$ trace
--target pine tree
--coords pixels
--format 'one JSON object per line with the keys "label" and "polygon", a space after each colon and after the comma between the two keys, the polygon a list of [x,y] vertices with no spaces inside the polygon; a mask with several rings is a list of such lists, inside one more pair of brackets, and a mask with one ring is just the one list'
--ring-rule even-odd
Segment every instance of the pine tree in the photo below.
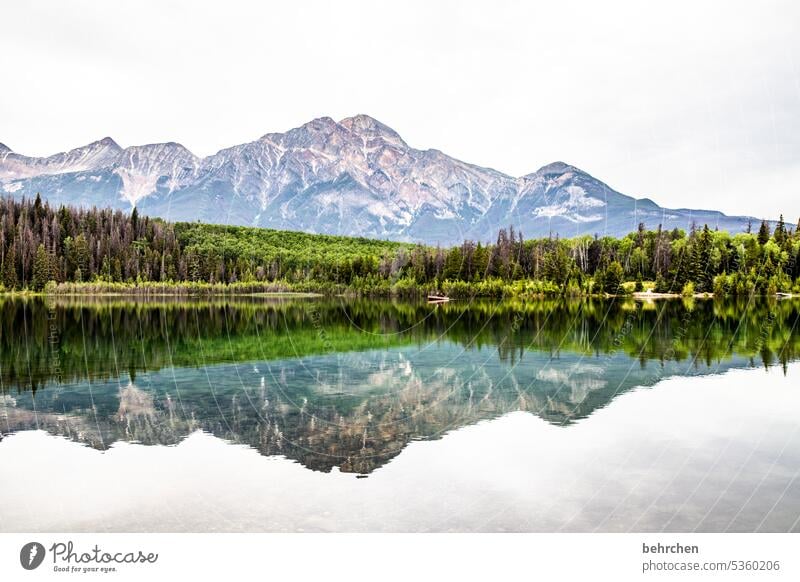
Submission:
{"label": "pine tree", "polygon": [[714,272],[711,264],[712,242],[712,236],[707,224],[697,237],[693,245],[692,264],[690,270],[690,279],[695,285],[696,292],[710,292],[712,289]]}
{"label": "pine tree", "polygon": [[35,222],[40,223],[44,215],[44,211],[42,207],[42,202],[40,194],[37,192],[33,208],[33,213]]}
{"label": "pine tree", "polygon": [[50,278],[50,262],[49,257],[45,250],[44,245],[40,244],[36,252],[33,269],[32,287],[34,291],[42,291]]}
{"label": "pine tree", "polygon": [[13,290],[17,287],[18,283],[16,268],[16,251],[15,246],[12,245],[7,252],[3,263],[2,274],[2,282],[5,288],[9,290]]}
{"label": "pine tree", "polygon": [[777,225],[774,232],[773,237],[778,246],[782,247],[786,238],[786,229],[784,221],[783,215],[781,214]]}
{"label": "pine tree", "polygon": [[763,219],[758,233],[757,238],[759,245],[763,246],[769,241],[770,237],[770,229],[768,223]]}
{"label": "pine tree", "polygon": [[78,236],[73,239],[69,236],[65,241],[65,251],[67,263],[67,274],[80,270],[84,274],[88,272],[89,260],[89,248],[86,238],[82,232]]}

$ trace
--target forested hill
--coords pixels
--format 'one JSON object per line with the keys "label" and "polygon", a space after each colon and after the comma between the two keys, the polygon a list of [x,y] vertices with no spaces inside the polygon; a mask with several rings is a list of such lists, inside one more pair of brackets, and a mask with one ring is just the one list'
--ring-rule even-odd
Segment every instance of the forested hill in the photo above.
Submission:
{"label": "forested hill", "polygon": [[212,283],[230,283],[241,281],[299,280],[311,277],[332,278],[326,269],[340,269],[342,281],[348,281],[355,275],[374,271],[380,259],[413,246],[405,243],[254,228],[188,223],[173,223],[112,209],[87,209],[63,206],[54,209],[38,197],[32,201],[0,200],[0,259],[2,263],[2,282],[6,289],[41,289],[47,281],[66,282],[85,282],[99,280],[113,282],[165,282],[202,281]]}
{"label": "forested hill", "polygon": [[5,290],[43,290],[48,282],[63,283],[92,282],[135,286],[150,282],[168,286],[173,283],[278,285],[282,289],[369,292],[404,295],[443,291],[453,295],[593,294],[622,292],[622,282],[631,281],[641,290],[643,281],[654,281],[656,291],[731,294],[797,292],[800,273],[800,234],[780,220],[773,233],[765,221],[756,232],[731,234],[701,226],[689,230],[646,230],[642,224],[637,231],[621,238],[584,236],[571,239],[547,238],[527,240],[512,228],[499,230],[495,244],[488,245],[467,241],[450,249],[370,239],[196,223],[172,223],[111,209],[52,208],[37,196],[35,200],[0,199],[0,282]]}

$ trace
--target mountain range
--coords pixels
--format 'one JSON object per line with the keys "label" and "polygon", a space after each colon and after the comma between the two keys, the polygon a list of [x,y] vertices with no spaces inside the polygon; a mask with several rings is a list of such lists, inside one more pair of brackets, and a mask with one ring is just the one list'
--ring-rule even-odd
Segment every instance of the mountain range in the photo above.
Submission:
{"label": "mountain range", "polygon": [[437,150],[412,149],[392,128],[365,114],[336,121],[326,116],[283,133],[269,133],[254,141],[228,148],[201,159],[176,142],[122,148],[111,137],[50,157],[28,157],[0,144],[0,194],[18,197],[40,195],[54,204],[113,207],[178,221],[198,221],[450,245],[468,239],[491,241],[500,228],[512,225],[528,238],[557,234],[563,237],[588,234],[621,236],[636,229],[640,222],[651,228],[688,228],[694,223],[739,233],[754,217],[728,216],[717,211],[664,208],[647,198],[636,198],[622,194],[582,170],[562,162],[552,163],[519,178],[455,159]]}

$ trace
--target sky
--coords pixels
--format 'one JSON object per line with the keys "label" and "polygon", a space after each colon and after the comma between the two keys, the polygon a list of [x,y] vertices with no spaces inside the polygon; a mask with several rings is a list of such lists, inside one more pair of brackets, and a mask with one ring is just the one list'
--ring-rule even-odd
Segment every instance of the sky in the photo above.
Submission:
{"label": "sky", "polygon": [[20,154],[48,155],[110,136],[123,146],[176,140],[200,156],[326,115],[338,119],[358,113],[369,114],[393,128],[413,147],[438,149],[457,158],[520,177],[556,160],[578,166],[622,193],[649,198],[666,207],[714,208],[729,213],[775,218],[782,212],[794,224],[800,216],[800,3],[788,1],[742,2],[512,2],[508,1],[298,2],[32,0],[0,3],[0,141]]}

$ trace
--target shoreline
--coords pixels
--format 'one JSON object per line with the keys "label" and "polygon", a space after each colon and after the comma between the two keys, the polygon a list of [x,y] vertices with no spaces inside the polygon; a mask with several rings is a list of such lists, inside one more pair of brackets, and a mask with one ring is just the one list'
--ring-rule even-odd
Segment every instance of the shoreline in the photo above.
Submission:
{"label": "shoreline", "polygon": [[[680,293],[647,292],[635,292],[630,295],[635,299],[668,299],[683,298],[706,299],[716,298],[714,293],[696,293],[689,295],[684,295]],[[764,295],[765,297],[769,297],[771,295]]]}
{"label": "shoreline", "polygon": [[[133,286],[118,290],[102,290],[102,285],[87,284],[85,288],[71,289],[67,291],[48,290],[38,291],[25,290],[19,291],[0,290],[0,298],[27,298],[31,297],[54,298],[104,297],[137,299],[158,298],[222,298],[229,297],[274,299],[342,297],[355,298],[425,299],[426,294],[413,295],[363,291],[355,291],[351,289],[333,290],[329,293],[310,291],[253,291],[244,289],[228,288],[214,286],[190,288],[179,286],[172,287],[154,286]],[[713,293],[695,293],[691,295],[684,295],[680,293],[661,293],[646,291],[620,294],[573,294],[569,295],[538,293],[531,295],[520,294],[499,297],[491,295],[472,295],[465,297],[448,297],[449,300],[464,300],[481,299],[534,301],[545,299],[631,299],[635,301],[679,299],[733,299],[746,296],[729,295],[717,296]],[[782,300],[799,298],[797,294],[780,292],[775,294],[754,296]]]}

